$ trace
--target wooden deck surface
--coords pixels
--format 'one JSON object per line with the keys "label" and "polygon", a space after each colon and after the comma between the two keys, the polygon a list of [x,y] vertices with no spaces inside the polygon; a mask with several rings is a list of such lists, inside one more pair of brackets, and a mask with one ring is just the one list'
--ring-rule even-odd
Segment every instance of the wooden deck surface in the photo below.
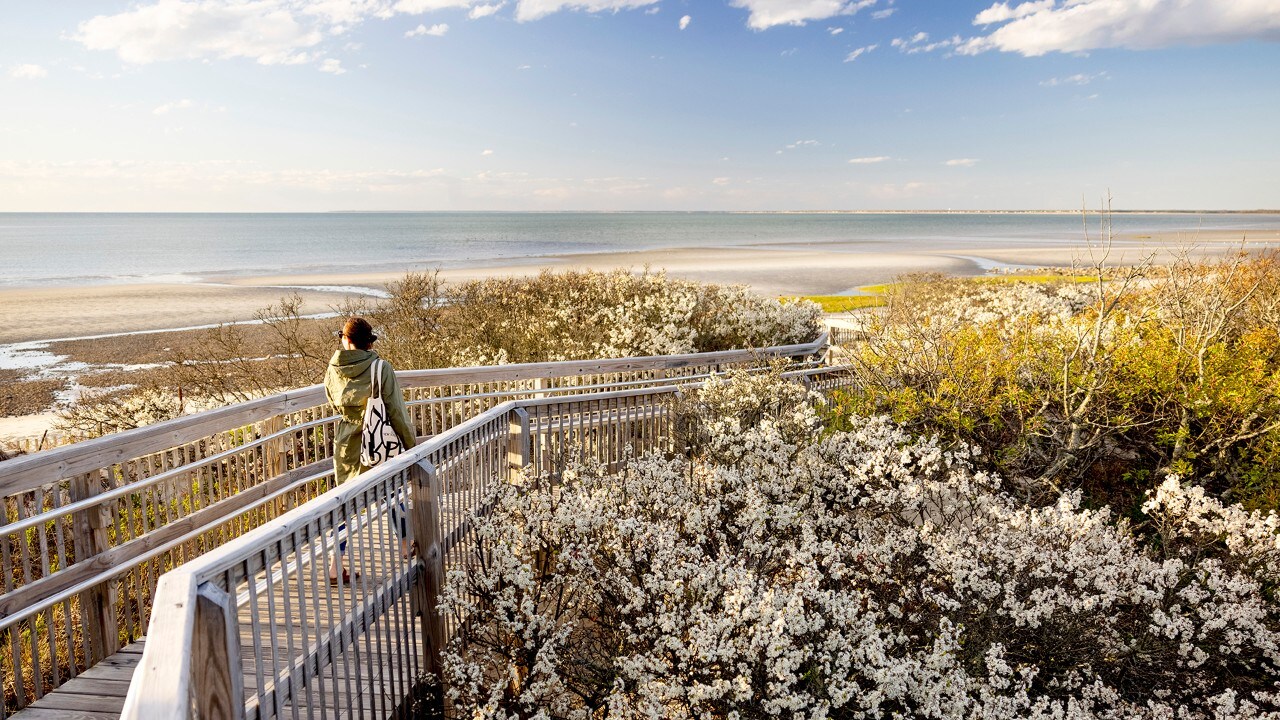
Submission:
{"label": "wooden deck surface", "polygon": [[119,718],[133,673],[141,658],[145,640],[139,640],[89,669],[13,716],[25,720],[115,720]]}

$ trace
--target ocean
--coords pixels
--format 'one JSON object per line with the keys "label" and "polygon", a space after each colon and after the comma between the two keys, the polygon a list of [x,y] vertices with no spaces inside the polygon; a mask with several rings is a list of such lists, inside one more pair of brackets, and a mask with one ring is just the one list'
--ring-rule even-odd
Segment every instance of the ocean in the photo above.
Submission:
{"label": "ocean", "polygon": [[[830,244],[841,251],[950,250],[961,254],[966,246],[1041,243],[1052,245],[1084,243],[1085,231],[1080,214],[987,213],[442,213],[182,214],[178,213],[0,213],[0,287],[72,286],[146,282],[196,282],[261,275],[419,270],[509,264],[553,255],[675,248]],[[1198,230],[1248,230],[1280,227],[1280,214],[1126,214],[1113,215],[1115,233],[1186,232],[1190,240]],[[1099,218],[1094,214],[1084,220],[1092,237],[1098,237]]]}

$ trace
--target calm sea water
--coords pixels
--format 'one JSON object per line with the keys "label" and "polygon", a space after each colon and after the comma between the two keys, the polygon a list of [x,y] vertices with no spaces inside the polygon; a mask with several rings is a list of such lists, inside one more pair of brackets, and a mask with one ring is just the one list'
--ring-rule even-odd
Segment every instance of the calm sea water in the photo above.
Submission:
{"label": "calm sea water", "polygon": [[[743,214],[715,213],[365,213],[252,214],[0,213],[0,287],[197,280],[233,276],[422,269],[508,263],[547,255],[669,248],[839,243],[842,251],[964,250],[967,246],[1077,243],[1085,239],[1080,216],[1065,214]],[[1124,214],[1113,217],[1114,231],[1123,233],[1280,228],[1280,215],[1234,214]],[[1088,219],[1090,233],[1097,233],[1097,218]]]}

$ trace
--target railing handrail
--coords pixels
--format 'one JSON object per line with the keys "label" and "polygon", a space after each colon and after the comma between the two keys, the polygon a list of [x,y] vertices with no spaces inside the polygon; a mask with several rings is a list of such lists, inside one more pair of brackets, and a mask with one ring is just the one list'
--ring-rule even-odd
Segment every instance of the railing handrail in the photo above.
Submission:
{"label": "railing handrail", "polygon": [[[52,481],[206,438],[214,433],[236,428],[290,412],[322,405],[327,402],[322,385],[312,385],[225,407],[213,409],[0,462],[0,497],[34,489]],[[628,372],[740,361],[767,355],[779,357],[819,353],[828,339],[824,331],[814,342],[757,349],[745,349],[675,355],[666,355],[401,371],[397,373],[402,389],[511,380],[551,379],[610,372]]]}

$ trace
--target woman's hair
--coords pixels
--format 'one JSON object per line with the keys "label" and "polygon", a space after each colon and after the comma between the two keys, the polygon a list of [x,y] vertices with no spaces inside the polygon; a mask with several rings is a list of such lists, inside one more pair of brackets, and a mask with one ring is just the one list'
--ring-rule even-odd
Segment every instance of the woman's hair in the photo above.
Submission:
{"label": "woman's hair", "polygon": [[362,350],[369,350],[371,346],[377,339],[369,322],[362,317],[351,317],[344,323],[342,333],[353,345]]}

